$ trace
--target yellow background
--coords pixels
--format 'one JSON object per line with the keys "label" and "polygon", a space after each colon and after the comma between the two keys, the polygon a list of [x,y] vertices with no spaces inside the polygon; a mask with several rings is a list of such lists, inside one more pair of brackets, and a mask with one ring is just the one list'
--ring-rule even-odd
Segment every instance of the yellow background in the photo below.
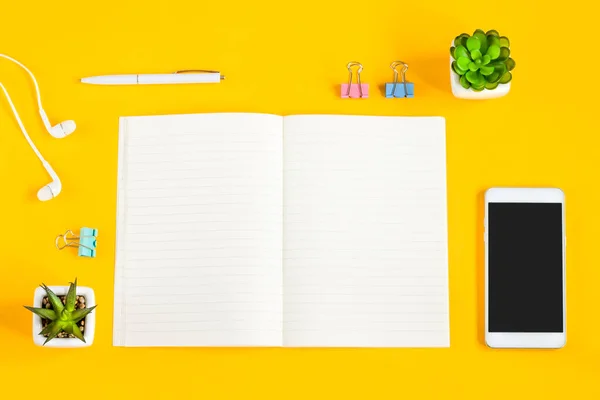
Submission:
{"label": "yellow background", "polygon": [[[76,133],[61,141],[47,135],[37,115],[32,85],[23,71],[0,59],[0,79],[10,91],[33,139],[63,180],[63,193],[50,203],[37,202],[35,192],[50,180],[21,135],[4,99],[0,100],[0,397],[36,398],[57,388],[68,398],[345,399],[576,399],[600,399],[600,323],[599,186],[598,91],[596,14],[581,0],[564,3],[542,1],[500,2],[468,1],[313,0],[289,1],[114,1],[3,1],[0,28],[0,50],[24,62],[39,78],[47,112],[53,124],[71,118],[79,124]],[[446,117],[447,128],[451,342],[450,349],[140,349],[111,347],[118,116],[216,112],[262,112],[279,114],[322,113],[382,115],[440,115]],[[483,343],[483,293],[482,192],[493,185],[560,186],[567,195],[568,275],[568,347],[557,351],[490,350]],[[455,35],[478,28],[495,29],[510,37],[517,66],[510,95],[497,101],[471,102],[453,98],[449,89],[448,46]],[[31,315],[21,305],[30,304],[37,283],[64,284],[75,277],[96,290],[98,303],[96,342],[90,349],[68,350],[37,348],[31,340]],[[221,69],[228,77],[222,85],[111,87],[86,86],[76,82],[79,77],[101,74],[166,72],[188,68]],[[100,228],[98,259],[79,259],[74,251],[57,252],[52,241],[58,233],[84,226]],[[392,101],[381,96],[381,85],[391,79],[390,62],[398,58],[410,63],[408,78],[415,83],[416,99]],[[347,79],[345,64],[353,59],[364,63],[363,81],[372,85],[369,100],[340,100],[338,85]]]}

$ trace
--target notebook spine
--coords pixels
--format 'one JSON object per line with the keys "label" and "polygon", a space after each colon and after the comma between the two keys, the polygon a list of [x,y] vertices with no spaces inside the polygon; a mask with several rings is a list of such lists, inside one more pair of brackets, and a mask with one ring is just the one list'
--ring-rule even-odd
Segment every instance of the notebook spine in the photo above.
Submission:
{"label": "notebook spine", "polygon": [[125,283],[125,272],[126,238],[125,225],[126,211],[125,187],[127,173],[126,169],[125,154],[127,135],[127,118],[121,117],[119,125],[119,143],[118,164],[117,201],[116,244],[115,258],[114,309],[113,336],[113,346],[126,346],[126,321],[125,317],[126,313],[126,299],[124,291]]}

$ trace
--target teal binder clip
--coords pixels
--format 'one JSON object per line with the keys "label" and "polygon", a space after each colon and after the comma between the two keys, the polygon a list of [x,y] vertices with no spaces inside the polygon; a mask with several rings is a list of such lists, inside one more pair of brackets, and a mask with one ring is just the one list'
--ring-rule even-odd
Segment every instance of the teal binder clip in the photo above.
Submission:
{"label": "teal binder clip", "polygon": [[80,235],[76,236],[70,229],[64,233],[66,234],[58,235],[55,240],[56,249],[62,250],[68,247],[73,247],[78,248],[78,256],[81,257],[96,258],[96,253],[98,230],[94,228],[89,228],[83,227],[80,231]]}
{"label": "teal binder clip", "polygon": [[[394,76],[393,83],[386,83],[385,88],[385,94],[386,98],[414,98],[414,83],[406,81],[406,72],[408,69],[408,65],[401,61],[395,61],[389,67],[394,71]],[[402,65],[402,82],[398,82],[398,74],[397,67]]]}

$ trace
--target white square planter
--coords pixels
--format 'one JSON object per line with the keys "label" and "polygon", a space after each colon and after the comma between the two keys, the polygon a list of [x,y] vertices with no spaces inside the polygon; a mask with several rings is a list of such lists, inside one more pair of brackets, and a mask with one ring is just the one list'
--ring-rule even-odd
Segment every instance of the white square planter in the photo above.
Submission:
{"label": "white square planter", "polygon": [[485,89],[482,91],[475,91],[470,88],[466,90],[460,83],[460,78],[452,69],[453,58],[450,55],[450,79],[452,92],[455,97],[463,99],[480,100],[497,98],[502,97],[509,93],[511,85],[511,82],[504,84],[499,84],[496,89],[491,90]]}
{"label": "white square planter", "polygon": [[[84,347],[92,346],[94,340],[96,316],[95,315],[96,310],[94,310],[85,317],[85,326],[84,333],[85,343],[76,338],[55,338],[46,343],[43,347],[67,348]],[[46,338],[38,333],[42,331],[42,318],[33,313],[33,331],[32,329],[34,343],[39,346],[42,346]],[[76,295],[85,297],[86,303],[86,307],[92,307],[96,305],[94,290],[88,287],[78,286]],[[46,292],[42,287],[37,287],[34,293],[34,299],[33,306],[42,308],[43,298],[47,296]],[[50,286],[49,288],[58,296],[65,296],[68,292],[69,286]]]}

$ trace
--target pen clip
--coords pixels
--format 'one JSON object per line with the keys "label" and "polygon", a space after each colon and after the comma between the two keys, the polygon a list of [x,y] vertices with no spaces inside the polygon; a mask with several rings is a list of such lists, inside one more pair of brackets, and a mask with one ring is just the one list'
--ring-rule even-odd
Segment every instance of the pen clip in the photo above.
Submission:
{"label": "pen clip", "polygon": [[[209,70],[181,70],[179,71],[174,72],[174,74],[196,73],[208,73],[219,74],[221,73],[219,71]],[[225,77],[226,76],[220,75],[220,79],[224,81]]]}

